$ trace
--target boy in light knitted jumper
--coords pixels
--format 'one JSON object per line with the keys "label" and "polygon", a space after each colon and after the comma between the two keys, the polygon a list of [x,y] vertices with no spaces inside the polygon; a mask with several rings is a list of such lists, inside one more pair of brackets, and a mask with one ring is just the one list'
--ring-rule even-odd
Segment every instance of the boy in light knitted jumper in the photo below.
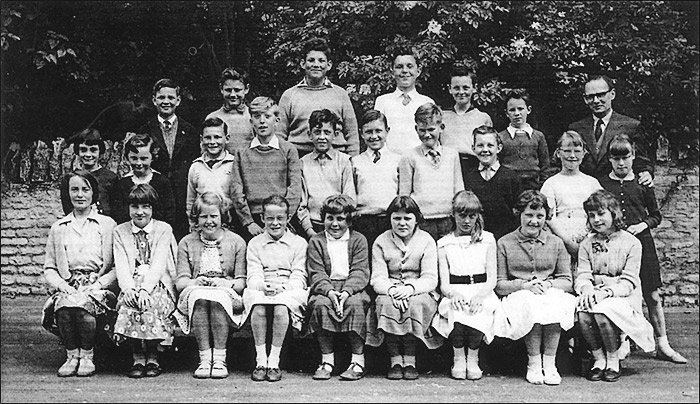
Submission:
{"label": "boy in light knitted jumper", "polygon": [[359,154],[359,139],[356,116],[348,94],[344,89],[331,83],[326,75],[332,66],[330,49],[325,39],[313,38],[307,42],[304,48],[303,59],[300,63],[305,72],[305,76],[300,83],[286,90],[280,98],[280,122],[278,130],[281,137],[296,146],[300,157],[310,153],[314,148],[310,135],[309,120],[310,115],[313,111],[327,108],[341,118],[343,129],[343,136],[336,136],[332,143],[334,148],[353,156]]}
{"label": "boy in light knitted jumper", "polygon": [[421,228],[429,233],[436,240],[447,234],[452,230],[451,208],[451,200],[456,193],[464,189],[459,156],[456,150],[441,145],[439,140],[444,128],[442,121],[442,113],[439,107],[432,103],[427,103],[418,108],[415,114],[415,128],[422,144],[412,149],[403,156],[399,164],[399,195],[411,196],[419,205],[425,219]]}
{"label": "boy in light knitted jumper", "polygon": [[274,194],[282,195],[289,203],[291,212],[296,212],[301,198],[301,173],[299,157],[296,148],[291,144],[275,135],[277,123],[279,122],[279,108],[270,97],[256,97],[250,105],[251,122],[255,136],[248,146],[236,150],[234,169],[232,175],[230,195],[242,227],[247,231],[241,234],[248,239],[263,233],[264,226],[262,218],[264,200]]}
{"label": "boy in light knitted jumper", "polygon": [[353,169],[353,176],[357,193],[357,208],[356,215],[353,219],[356,229],[366,237],[371,251],[371,247],[378,236],[390,228],[390,223],[386,213],[387,207],[398,194],[398,166],[402,155],[393,152],[386,147],[386,139],[390,129],[385,115],[378,110],[369,110],[361,117],[360,124],[361,135],[367,146],[367,151],[351,158]]}

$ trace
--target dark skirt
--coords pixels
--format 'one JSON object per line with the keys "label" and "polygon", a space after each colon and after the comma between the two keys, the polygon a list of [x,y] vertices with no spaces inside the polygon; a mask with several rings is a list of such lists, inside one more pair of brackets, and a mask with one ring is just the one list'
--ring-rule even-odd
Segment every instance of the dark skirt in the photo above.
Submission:
{"label": "dark skirt", "polygon": [[[351,295],[346,301],[342,317],[338,316],[330,299],[326,296],[316,294],[310,297],[308,305],[308,321],[307,334],[312,334],[319,330],[323,330],[337,333],[354,332],[365,341],[367,329],[366,317],[370,302],[370,296],[364,291]],[[340,290],[343,282],[333,281],[334,286],[336,290]]]}
{"label": "dark skirt", "polygon": [[649,229],[647,229],[636,235],[642,245],[642,255],[640,273],[640,277],[643,295],[647,296],[652,292],[662,286],[659,261],[654,241],[651,233]]}

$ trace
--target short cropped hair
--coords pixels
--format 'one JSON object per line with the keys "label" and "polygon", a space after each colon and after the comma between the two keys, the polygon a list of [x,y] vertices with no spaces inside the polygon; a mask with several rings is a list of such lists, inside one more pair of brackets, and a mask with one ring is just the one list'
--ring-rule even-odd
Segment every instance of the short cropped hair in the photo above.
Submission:
{"label": "short cropped hair", "polygon": [[154,86],[152,91],[152,95],[155,96],[156,94],[160,89],[165,87],[170,88],[174,88],[178,97],[180,96],[180,88],[174,80],[168,78],[164,78],[157,81]]}
{"label": "short cropped hair", "polygon": [[341,123],[340,118],[333,112],[327,109],[322,109],[320,110],[316,110],[311,113],[309,119],[309,129],[320,127],[325,123],[330,123],[334,131],[337,129],[337,125]]}
{"label": "short cropped hair", "polygon": [[159,150],[159,148],[152,137],[148,134],[134,134],[125,142],[124,147],[124,153],[125,157],[129,153],[138,153],[138,148],[141,147],[148,146],[154,159]]}
{"label": "short cropped hair", "polygon": [[493,127],[486,125],[481,125],[473,130],[472,134],[473,138],[473,144],[476,144],[476,136],[479,135],[485,135],[492,134],[496,137],[497,143],[498,145],[502,145],[502,141],[498,133]]}
{"label": "short cropped hair", "polygon": [[73,141],[73,145],[74,153],[77,154],[79,153],[79,148],[80,144],[85,144],[90,146],[95,145],[99,146],[100,155],[104,154],[106,150],[106,147],[104,142],[101,138],[100,132],[96,129],[91,128],[87,128],[82,130],[76,134]]}
{"label": "short cropped hair", "polygon": [[159,201],[160,201],[158,192],[149,184],[136,184],[131,187],[128,194],[127,201],[128,205],[137,204],[149,204],[155,211],[159,206]]}
{"label": "short cropped hair", "polygon": [[61,186],[66,187],[61,191],[64,191],[66,195],[69,195],[70,187],[70,179],[74,177],[79,177],[83,179],[88,185],[92,191],[91,205],[97,204],[99,193],[98,191],[99,187],[98,182],[95,176],[90,172],[81,168],[80,170],[75,170],[69,173],[65,176],[65,180],[61,182]]}
{"label": "short cropped hair", "polygon": [[504,99],[505,103],[504,107],[507,108],[507,102],[512,99],[521,99],[525,102],[526,106],[531,106],[530,97],[528,92],[524,89],[514,89],[506,93],[507,94]]}
{"label": "short cropped hair", "polygon": [[450,80],[454,77],[471,77],[472,85],[476,85],[477,80],[477,76],[475,71],[461,64],[455,64],[450,68],[449,73],[448,80]]}
{"label": "short cropped hair", "polygon": [[[604,209],[610,210],[612,217],[612,224],[616,230],[623,230],[627,228],[622,212],[620,203],[616,197],[610,192],[606,190],[597,190],[590,195],[583,203],[583,207],[587,214],[590,212],[595,212]],[[594,230],[587,219],[587,226],[590,231]]]}
{"label": "short cropped hair", "polygon": [[442,111],[436,104],[432,103],[427,103],[422,105],[418,108],[414,114],[414,119],[416,123],[429,123],[434,119],[437,123],[442,123]]}
{"label": "short cropped hair", "polygon": [[321,209],[321,217],[324,221],[327,214],[346,214],[348,224],[352,225],[352,215],[355,210],[355,201],[350,196],[343,194],[335,194],[337,195],[332,195],[326,198],[323,203]]}
{"label": "short cropped hair", "polygon": [[372,109],[365,112],[362,116],[360,120],[360,132],[364,126],[369,123],[379,120],[384,124],[385,129],[388,129],[388,123],[385,114],[377,110]]}
{"label": "short cropped hair", "polygon": [[228,127],[226,123],[221,119],[217,117],[212,117],[204,120],[202,124],[202,134],[204,130],[204,129],[208,127],[219,127],[223,126],[224,134],[228,134]]}
{"label": "short cropped hair", "polygon": [[231,216],[230,211],[232,204],[231,200],[227,197],[218,192],[211,191],[207,191],[197,197],[190,211],[190,219],[196,224],[204,206],[217,206],[220,212],[222,224],[227,224],[231,222]]}
{"label": "short cropped hair", "polygon": [[271,98],[266,96],[259,96],[252,100],[249,106],[249,112],[251,116],[261,114],[269,110],[277,117],[279,116],[279,107],[275,101]]}
{"label": "short cropped hair", "polygon": [[408,46],[400,46],[391,53],[390,65],[392,68],[396,60],[399,56],[411,56],[415,59],[417,66],[421,67],[422,63],[420,58],[413,48]]}
{"label": "short cropped hair", "polygon": [[484,228],[484,219],[482,215],[483,207],[480,201],[475,193],[469,190],[462,190],[455,194],[452,200],[452,210],[453,216],[459,213],[464,213],[469,214],[473,213],[478,214],[472,230],[471,238],[472,242],[476,242],[481,241]]}
{"label": "short cropped hair", "polygon": [[546,218],[551,220],[551,209],[548,203],[546,196],[539,191],[535,190],[527,190],[520,193],[513,208],[514,216],[519,217],[528,207],[534,210],[537,210],[541,208],[545,209]]}
{"label": "short cropped hair", "polygon": [[609,90],[613,90],[615,87],[614,80],[608,76],[606,75],[600,74],[596,74],[594,75],[590,75],[586,80],[584,83],[584,88],[582,88],[582,92],[586,91],[585,90],[585,84],[587,84],[593,81],[600,80],[601,80],[605,81],[609,88]]}
{"label": "short cropped hair", "polygon": [[281,195],[277,194],[273,194],[265,198],[262,202],[262,210],[263,215],[267,206],[277,206],[284,207],[288,214],[289,213],[290,205],[286,198]]}
{"label": "short cropped hair", "polygon": [[324,53],[327,59],[330,60],[332,59],[331,50],[326,39],[322,38],[311,38],[304,43],[302,58],[305,59],[308,54],[312,51],[316,51]]}
{"label": "short cropped hair", "polygon": [[227,80],[241,81],[245,86],[249,86],[249,76],[247,72],[243,69],[239,67],[227,67],[222,71],[219,82],[221,88]]}
{"label": "short cropped hair", "polygon": [[423,222],[424,218],[420,209],[418,205],[412,197],[404,195],[400,195],[402,196],[397,196],[391,201],[386,210],[386,214],[390,217],[392,213],[400,211],[404,211],[415,215],[417,223],[420,224]]}
{"label": "short cropped hair", "polygon": [[578,132],[571,130],[566,130],[560,137],[557,142],[557,148],[561,148],[564,143],[567,142],[571,143],[575,146],[585,147],[585,144],[581,136]]}
{"label": "short cropped hair", "polygon": [[624,134],[619,134],[614,136],[608,146],[608,152],[609,156],[614,157],[623,157],[635,153],[635,148],[634,144],[631,140],[628,135]]}

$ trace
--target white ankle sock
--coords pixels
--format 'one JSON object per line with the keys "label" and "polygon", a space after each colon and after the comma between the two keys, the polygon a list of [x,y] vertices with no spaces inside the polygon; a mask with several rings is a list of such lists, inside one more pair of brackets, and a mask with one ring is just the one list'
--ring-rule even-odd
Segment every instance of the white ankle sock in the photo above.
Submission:
{"label": "white ankle sock", "polygon": [[141,352],[134,352],[132,355],[134,364],[140,364],[145,366],[146,362],[146,357],[145,353]]}
{"label": "white ankle sock", "polygon": [[656,345],[657,349],[666,350],[670,350],[671,348],[668,339],[667,335],[663,335],[665,336],[657,337],[656,340]]}
{"label": "white ankle sock", "polygon": [[606,353],[606,368],[611,369],[617,371],[619,371],[619,361],[618,352],[617,350],[615,351]]}
{"label": "white ankle sock", "polygon": [[594,359],[594,363],[591,368],[595,367],[599,369],[604,370],[606,367],[606,357],[604,352],[602,348],[598,348],[600,349],[592,350],[591,352]]}
{"label": "white ankle sock", "polygon": [[472,349],[468,348],[467,350],[466,361],[467,364],[474,365],[478,366],[479,356],[479,349]]}
{"label": "white ankle sock", "polygon": [[327,354],[322,354],[321,362],[323,363],[327,363],[333,365],[334,365],[334,353],[331,353]]}
{"label": "white ankle sock", "polygon": [[528,367],[529,367],[536,370],[538,369],[542,369],[542,356],[543,355],[540,354],[536,355],[531,355],[533,356],[528,355]]}
{"label": "white ankle sock", "polygon": [[399,356],[394,356],[390,358],[390,362],[392,368],[393,367],[396,365],[403,366],[403,360],[402,356],[398,355]]}
{"label": "white ankle sock", "polygon": [[265,343],[260,345],[255,345],[256,355],[256,366],[259,367],[268,367],[268,360]]}
{"label": "white ankle sock", "polygon": [[365,359],[364,354],[352,354],[351,358],[351,362],[357,363],[358,364],[363,367],[365,366]]}
{"label": "white ankle sock", "polygon": [[281,348],[274,345],[271,345],[270,353],[267,359],[267,367],[272,368],[279,368],[279,367]]}
{"label": "white ankle sock", "polygon": [[556,356],[554,355],[544,355],[542,356],[543,360],[543,368],[546,370],[552,370],[556,371]]}
{"label": "white ankle sock", "polygon": [[227,355],[226,348],[221,349],[213,348],[213,352],[212,357],[213,360],[220,360],[224,362],[226,362],[226,357]]}
{"label": "white ankle sock", "polygon": [[206,363],[211,362],[212,358],[212,352],[211,348],[206,350],[200,350],[199,353],[200,363]]}
{"label": "white ankle sock", "polygon": [[404,355],[403,358],[404,367],[407,366],[411,365],[411,366],[415,367],[416,359],[416,357],[414,356],[410,356]]}
{"label": "white ankle sock", "polygon": [[453,347],[453,361],[455,368],[462,368],[462,371],[465,366],[466,366],[467,358],[465,352],[465,348],[463,347],[459,348]]}

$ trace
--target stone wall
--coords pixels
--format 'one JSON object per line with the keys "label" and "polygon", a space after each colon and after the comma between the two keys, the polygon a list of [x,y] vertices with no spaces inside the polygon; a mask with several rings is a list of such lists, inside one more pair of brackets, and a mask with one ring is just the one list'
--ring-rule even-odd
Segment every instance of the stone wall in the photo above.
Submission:
{"label": "stone wall", "polygon": [[[666,306],[698,306],[699,247],[698,180],[698,166],[682,167],[664,163],[658,165],[655,179],[657,195],[664,219],[654,233],[663,270],[663,287],[662,292]],[[50,225],[62,215],[58,188],[54,183],[29,185],[8,184],[4,181],[1,192],[0,265],[2,275],[0,292],[4,295],[46,294],[48,289],[41,275],[44,258],[44,249]]]}

